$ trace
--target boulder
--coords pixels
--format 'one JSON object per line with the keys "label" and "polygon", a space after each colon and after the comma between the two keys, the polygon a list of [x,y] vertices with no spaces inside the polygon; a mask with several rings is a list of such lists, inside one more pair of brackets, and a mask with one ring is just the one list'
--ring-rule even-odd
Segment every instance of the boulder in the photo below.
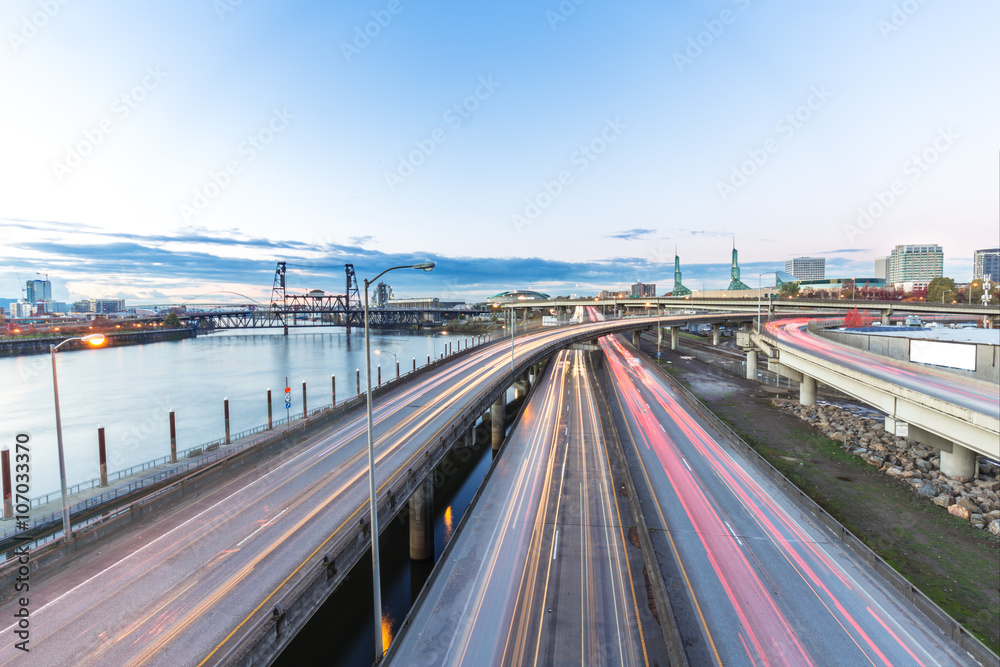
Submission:
{"label": "boulder", "polygon": [[949,513],[964,520],[969,520],[971,513],[967,508],[957,505],[950,505],[948,508]]}
{"label": "boulder", "polygon": [[938,490],[935,484],[931,483],[926,483],[919,487],[918,492],[921,496],[932,498],[938,495]]}
{"label": "boulder", "polygon": [[993,519],[988,525],[988,529],[991,534],[1000,536],[1000,519]]}
{"label": "boulder", "polygon": [[932,501],[937,505],[947,508],[954,504],[954,500],[949,494],[944,493],[932,499]]}
{"label": "boulder", "polygon": [[903,475],[903,471],[899,468],[895,466],[891,466],[886,470],[886,474],[893,477],[900,477]]}
{"label": "boulder", "polygon": [[961,507],[971,513],[979,513],[980,511],[978,504],[969,500],[969,499],[963,497],[959,499],[956,503],[957,507]]}

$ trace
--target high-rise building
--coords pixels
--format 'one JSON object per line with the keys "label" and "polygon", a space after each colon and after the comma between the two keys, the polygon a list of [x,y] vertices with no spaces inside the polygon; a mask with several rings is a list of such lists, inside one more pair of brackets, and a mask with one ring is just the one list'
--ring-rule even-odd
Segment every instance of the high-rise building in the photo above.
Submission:
{"label": "high-rise building", "polygon": [[798,257],[785,261],[785,272],[800,280],[820,280],[825,278],[825,258],[807,257]]}
{"label": "high-rise building", "polygon": [[120,312],[124,310],[124,300],[120,299],[90,299],[90,312],[101,314]]}
{"label": "high-rise building", "polygon": [[9,304],[9,313],[12,318],[26,318],[32,316],[32,303],[21,301],[19,302],[13,302]]}
{"label": "high-rise building", "polygon": [[656,284],[646,284],[638,281],[630,286],[630,297],[656,297]]}
{"label": "high-rise building", "polygon": [[888,279],[889,256],[882,256],[884,257],[879,257],[874,260],[875,267],[874,276],[875,278],[879,278],[885,281],[889,280]]}
{"label": "high-rise building", "polygon": [[943,249],[937,244],[925,245],[896,245],[889,257],[888,269],[889,277],[887,283],[900,287],[905,283],[912,283],[914,289],[924,289],[934,278],[943,276]]}
{"label": "high-rise building", "polygon": [[675,271],[674,286],[671,295],[674,296],[688,296],[692,294],[691,290],[685,287],[682,283],[682,275],[680,267],[679,256],[675,254]]}
{"label": "high-rise building", "polygon": [[731,281],[727,289],[730,290],[752,290],[749,286],[740,280],[740,269],[738,263],[738,253],[736,248],[734,247],[732,251]]}
{"label": "high-rise building", "polygon": [[52,298],[51,289],[51,282],[47,280],[28,280],[26,283],[26,293],[25,300],[30,303],[34,303],[40,300],[49,302]]}
{"label": "high-rise building", "polygon": [[1000,282],[1000,248],[976,250],[974,253],[974,267],[973,280],[979,280],[989,276],[991,281],[996,282]]}

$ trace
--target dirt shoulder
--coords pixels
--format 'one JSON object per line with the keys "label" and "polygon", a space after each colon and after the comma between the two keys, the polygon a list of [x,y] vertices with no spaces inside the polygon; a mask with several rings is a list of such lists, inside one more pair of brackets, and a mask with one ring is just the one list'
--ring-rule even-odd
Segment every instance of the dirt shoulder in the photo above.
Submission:
{"label": "dirt shoulder", "polygon": [[1000,540],[954,516],[914,492],[908,483],[882,474],[807,423],[770,403],[773,397],[797,398],[797,393],[744,380],[693,358],[683,359],[683,353],[664,351],[664,368],[688,387],[699,399],[773,465],[892,566],[996,652],[1000,652]]}

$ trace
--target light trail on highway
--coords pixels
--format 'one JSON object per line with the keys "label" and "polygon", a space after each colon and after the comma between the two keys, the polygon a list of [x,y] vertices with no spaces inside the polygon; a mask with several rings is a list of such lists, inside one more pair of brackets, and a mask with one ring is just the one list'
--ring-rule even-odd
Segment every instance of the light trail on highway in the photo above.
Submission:
{"label": "light trail on highway", "polygon": [[960,406],[996,418],[1000,418],[1000,395],[995,386],[965,380],[958,376],[928,366],[915,370],[912,364],[908,365],[879,355],[868,354],[813,335],[808,330],[809,319],[796,318],[767,323],[765,329],[768,337],[802,351],[837,363],[847,368]]}
{"label": "light trail on highway", "polygon": [[771,480],[746,463],[730,443],[700,420],[647,359],[638,357],[614,337],[601,338],[625,430],[626,449],[641,498],[648,498],[646,518],[661,559],[674,562],[692,610],[681,627],[686,643],[703,643],[702,661],[720,665],[963,665],[976,663],[902,597],[867,569],[864,563],[807,514],[795,506]]}
{"label": "light trail on highway", "polygon": [[[215,664],[256,620],[267,614],[289,582],[319,561],[346,531],[355,527],[368,510],[365,414],[359,409],[278,457],[262,463],[123,530],[52,565],[31,573],[31,660],[40,664],[190,665]],[[503,340],[472,351],[375,399],[376,471],[380,498],[449,431],[454,420],[500,381],[510,382],[510,342]],[[568,336],[600,334],[598,324],[545,330],[516,339],[515,363],[559,346]],[[22,657],[9,624],[0,634],[0,664],[12,663]],[[0,608],[0,614],[11,613],[18,600],[9,598]],[[650,322],[638,320],[624,326]]]}
{"label": "light trail on highway", "polygon": [[[388,657],[394,665],[648,665],[659,651],[646,646],[638,600],[646,601],[640,563],[629,563],[622,517],[628,506],[619,506],[595,396],[582,351],[559,352],[532,396],[493,473],[407,627]],[[658,628],[649,618],[645,629],[661,642]]]}

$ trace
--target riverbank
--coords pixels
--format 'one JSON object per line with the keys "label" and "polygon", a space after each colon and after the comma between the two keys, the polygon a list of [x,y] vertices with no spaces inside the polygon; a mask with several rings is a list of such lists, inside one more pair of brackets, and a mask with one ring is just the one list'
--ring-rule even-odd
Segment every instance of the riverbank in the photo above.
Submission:
{"label": "riverbank", "polygon": [[[197,335],[195,329],[183,328],[127,332],[106,333],[106,341],[102,347],[112,347],[193,338]],[[49,337],[35,337],[0,341],[0,357],[49,353],[50,345],[61,343],[71,336],[53,336]],[[78,341],[73,341],[60,348],[60,352],[87,347],[85,343]]]}
{"label": "riverbank", "polygon": [[[975,529],[969,519],[957,518],[915,492],[908,478],[879,472],[886,459],[876,467],[845,449],[843,441],[829,438],[822,430],[775,406],[773,399],[794,399],[788,390],[747,381],[692,358],[683,359],[681,354],[667,351],[665,368],[682,382],[717,415],[776,468],[995,652],[1000,648],[1000,539],[983,529]],[[889,464],[902,472],[921,471],[921,481],[933,483],[935,493],[947,486],[949,495],[962,498],[966,483],[959,480],[939,480],[937,474],[925,480],[919,460],[927,461],[929,474],[933,471],[932,454],[920,459],[897,452],[888,457]]]}

